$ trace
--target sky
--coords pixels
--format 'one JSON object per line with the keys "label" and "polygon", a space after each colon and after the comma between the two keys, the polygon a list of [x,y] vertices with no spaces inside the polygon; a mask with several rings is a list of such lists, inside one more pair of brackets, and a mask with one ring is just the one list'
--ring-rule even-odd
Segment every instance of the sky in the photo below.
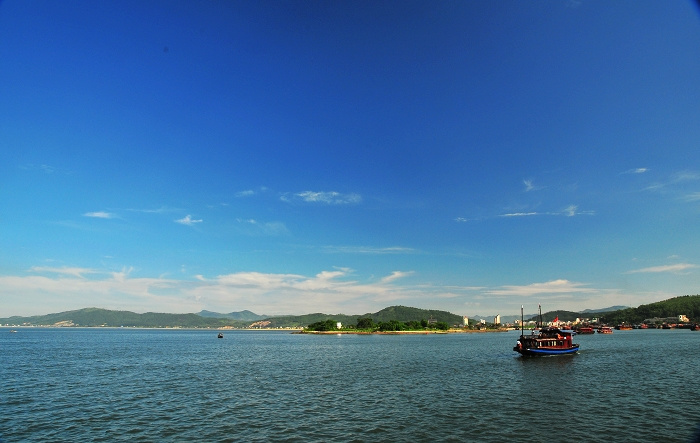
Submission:
{"label": "sky", "polygon": [[329,1],[4,0],[0,4],[0,317],[36,315],[90,307],[145,312],[252,311],[261,315],[321,313],[364,314],[395,305],[444,310],[464,316],[511,315],[538,311],[599,309],[617,305],[635,306],[700,292],[700,12],[695,2],[677,0]]}

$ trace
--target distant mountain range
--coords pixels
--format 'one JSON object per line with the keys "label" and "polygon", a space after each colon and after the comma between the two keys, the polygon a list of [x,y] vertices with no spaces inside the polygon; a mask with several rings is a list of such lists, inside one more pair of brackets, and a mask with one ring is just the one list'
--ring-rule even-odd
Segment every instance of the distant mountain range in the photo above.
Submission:
{"label": "distant mountain range", "polygon": [[360,315],[328,314],[318,313],[295,316],[262,316],[249,311],[232,312],[224,314],[204,310],[198,314],[138,313],[127,311],[118,311],[95,308],[90,308],[45,315],[25,317],[15,316],[7,318],[0,318],[0,325],[53,326],[113,327],[164,327],[209,328],[231,327],[238,328],[258,327],[275,328],[295,328],[304,327],[312,323],[331,319],[347,324],[356,324],[359,318],[368,317],[377,322],[395,320],[404,321],[433,319],[450,324],[458,324],[462,322],[462,317],[445,311],[429,310],[399,306],[393,306],[377,312]]}
{"label": "distant mountain range", "polygon": [[[92,308],[88,308],[38,316],[0,318],[0,325],[52,326],[155,327],[213,328],[231,327],[238,328],[258,327],[277,328],[295,328],[330,319],[349,325],[355,325],[359,318],[370,318],[376,323],[394,320],[403,322],[427,320],[431,319],[451,325],[462,324],[463,317],[446,311],[422,309],[402,306],[392,306],[377,312],[359,315],[331,314],[318,313],[293,316],[267,316],[259,315],[247,310],[224,314],[208,311],[202,311],[198,314],[139,313]],[[641,322],[644,318],[661,317],[670,317],[684,314],[694,321],[700,321],[700,295],[687,295],[634,308],[618,306],[596,310],[587,310],[579,312],[565,311],[550,311],[543,314],[544,321],[552,321],[556,316],[562,321],[571,321],[576,318],[591,317],[598,317],[607,322]],[[501,323],[513,323],[520,316],[501,316]],[[524,316],[527,320],[537,318],[537,313]],[[471,325],[482,318],[478,316],[469,319]],[[492,322],[494,317],[485,317],[486,322]]]}

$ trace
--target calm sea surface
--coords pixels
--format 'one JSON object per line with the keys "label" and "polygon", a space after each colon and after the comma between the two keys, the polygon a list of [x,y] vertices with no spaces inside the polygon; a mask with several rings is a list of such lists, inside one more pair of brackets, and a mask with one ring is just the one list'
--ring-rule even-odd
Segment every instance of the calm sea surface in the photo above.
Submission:
{"label": "calm sea surface", "polygon": [[511,350],[519,333],[386,336],[331,335],[315,336],[275,332],[226,332],[224,339],[216,339],[216,331],[172,330],[19,328],[17,334],[0,327],[0,442],[36,441],[226,441],[409,442],[413,441],[540,442],[548,441],[689,442],[700,421],[700,371],[698,367],[700,333],[687,330],[640,330],[577,336],[582,349],[578,355],[524,359]]}

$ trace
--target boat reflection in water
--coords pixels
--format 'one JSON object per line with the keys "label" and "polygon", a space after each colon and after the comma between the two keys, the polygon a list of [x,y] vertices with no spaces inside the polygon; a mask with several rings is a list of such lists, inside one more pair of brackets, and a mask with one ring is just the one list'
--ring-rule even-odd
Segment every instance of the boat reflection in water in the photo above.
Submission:
{"label": "boat reflection in water", "polygon": [[[524,335],[523,322],[523,309],[521,306],[521,334],[513,350],[524,356],[541,356],[573,354],[579,351],[579,344],[573,343],[573,339],[574,331],[561,329],[549,326],[540,328],[539,332],[532,332],[528,335]],[[540,309],[540,319],[539,323],[541,324],[541,306]]]}

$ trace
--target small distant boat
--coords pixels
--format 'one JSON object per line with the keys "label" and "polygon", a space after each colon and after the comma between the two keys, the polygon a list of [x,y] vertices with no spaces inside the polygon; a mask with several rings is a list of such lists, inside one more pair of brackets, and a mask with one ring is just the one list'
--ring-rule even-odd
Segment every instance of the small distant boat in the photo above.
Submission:
{"label": "small distant boat", "polygon": [[[574,354],[579,351],[579,344],[573,343],[573,336],[575,332],[571,330],[565,330],[554,327],[541,327],[537,333],[533,331],[530,335],[525,335],[523,328],[523,309],[521,306],[521,334],[513,350],[524,356],[544,356]],[[541,320],[541,306],[540,308],[540,322]]]}
{"label": "small distant boat", "polygon": [[15,329],[8,331],[11,333],[17,333],[17,330],[13,330]]}
{"label": "small distant boat", "polygon": [[576,329],[576,333],[579,334],[594,334],[595,332],[595,330],[591,327],[587,326],[589,327],[580,327]]}
{"label": "small distant boat", "polygon": [[222,333],[219,333],[218,336],[219,339],[222,339],[224,337]]}
{"label": "small distant boat", "polygon": [[695,323],[691,326],[690,330],[693,331],[700,331],[700,324],[696,323]]}
{"label": "small distant boat", "polygon": [[631,330],[634,328],[630,325],[624,324],[620,324],[615,327],[615,329],[620,330]]}
{"label": "small distant boat", "polygon": [[603,326],[598,329],[598,333],[607,334],[612,334],[613,332],[613,331],[612,327],[607,326]]}

